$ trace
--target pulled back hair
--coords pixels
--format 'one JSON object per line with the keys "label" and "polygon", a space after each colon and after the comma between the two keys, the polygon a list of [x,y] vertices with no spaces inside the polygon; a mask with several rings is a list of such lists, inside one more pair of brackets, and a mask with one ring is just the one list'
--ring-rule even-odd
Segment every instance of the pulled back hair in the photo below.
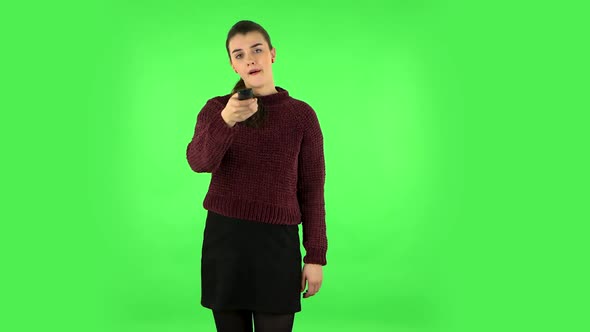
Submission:
{"label": "pulled back hair", "polygon": [[[226,49],[231,62],[231,54],[229,48],[229,40],[238,34],[246,34],[255,31],[260,32],[266,41],[269,47],[269,51],[273,49],[268,32],[260,25],[252,21],[246,20],[242,20],[233,25],[231,29],[229,30],[226,41]],[[259,99],[258,104],[258,111],[244,122],[245,126],[257,128],[263,124],[267,116],[267,112]],[[246,88],[245,84],[242,78],[240,78],[233,88],[231,92],[232,95],[242,89]]]}

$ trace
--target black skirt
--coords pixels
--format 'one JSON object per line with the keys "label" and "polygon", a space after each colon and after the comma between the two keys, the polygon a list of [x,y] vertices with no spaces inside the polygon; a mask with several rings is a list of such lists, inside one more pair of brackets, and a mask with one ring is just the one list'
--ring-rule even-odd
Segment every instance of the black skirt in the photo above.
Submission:
{"label": "black skirt", "polygon": [[201,264],[201,306],[217,310],[233,310],[242,309],[261,312],[282,313],[293,313],[301,311],[301,284],[302,260],[298,225],[278,225],[227,217],[208,210],[203,240]]}

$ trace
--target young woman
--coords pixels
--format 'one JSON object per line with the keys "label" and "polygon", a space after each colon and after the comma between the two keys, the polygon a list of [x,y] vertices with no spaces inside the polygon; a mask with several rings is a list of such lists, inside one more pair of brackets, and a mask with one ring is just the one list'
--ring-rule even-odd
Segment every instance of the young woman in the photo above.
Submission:
{"label": "young woman", "polygon": [[[325,165],[323,149],[323,136],[315,111],[306,103],[290,96],[287,90],[274,84],[272,68],[276,55],[267,31],[253,21],[240,21],[231,28],[227,36],[226,47],[232,68],[240,77],[231,94],[210,98],[198,114],[193,138],[187,147],[186,156],[192,171],[212,173],[209,188],[203,203],[207,213],[202,250],[201,268],[202,306],[212,309],[217,331],[252,331],[252,320],[257,331],[292,331],[295,313],[301,311],[301,292],[308,288],[302,298],[307,298],[319,292],[323,277],[322,267],[326,264],[327,243],[324,200]],[[239,101],[237,91],[246,88],[253,89],[254,98]],[[306,251],[302,266],[299,232],[300,222],[303,229],[303,245]]]}

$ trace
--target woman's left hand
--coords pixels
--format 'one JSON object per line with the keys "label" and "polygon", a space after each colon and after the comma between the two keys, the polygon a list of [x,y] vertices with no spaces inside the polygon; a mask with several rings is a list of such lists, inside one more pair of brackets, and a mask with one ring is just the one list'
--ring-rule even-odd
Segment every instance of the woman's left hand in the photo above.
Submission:
{"label": "woman's left hand", "polygon": [[305,291],[306,280],[308,284],[308,290],[304,293],[303,298],[306,298],[315,295],[319,290],[321,286],[323,278],[323,274],[322,265],[316,264],[305,264],[302,271],[301,292]]}

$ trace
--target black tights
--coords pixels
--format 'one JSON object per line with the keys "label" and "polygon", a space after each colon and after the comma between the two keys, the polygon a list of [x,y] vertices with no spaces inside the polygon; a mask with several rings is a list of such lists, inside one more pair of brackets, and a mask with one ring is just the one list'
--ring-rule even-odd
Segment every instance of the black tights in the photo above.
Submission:
{"label": "black tights", "polygon": [[213,313],[217,330],[217,332],[253,332],[252,322],[252,318],[254,318],[254,326],[256,332],[291,332],[292,330],[294,319],[294,313],[284,314],[254,312],[245,310],[221,311],[213,310]]}

